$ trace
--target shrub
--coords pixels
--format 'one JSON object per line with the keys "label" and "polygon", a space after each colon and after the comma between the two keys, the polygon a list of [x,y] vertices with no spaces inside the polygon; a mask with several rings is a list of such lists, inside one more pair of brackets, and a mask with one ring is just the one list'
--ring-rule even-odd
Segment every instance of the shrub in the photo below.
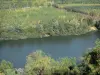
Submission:
{"label": "shrub", "polygon": [[2,60],[0,64],[0,74],[3,75],[19,75],[14,69],[12,63],[8,62],[9,61]]}
{"label": "shrub", "polygon": [[99,38],[96,42],[96,46],[92,49],[93,50],[85,55],[83,60],[80,66],[80,70],[82,74],[82,75],[86,74],[84,75],[100,75],[100,41]]}
{"label": "shrub", "polygon": [[52,64],[53,59],[50,59],[52,58],[46,55],[45,54],[45,53],[41,51],[37,51],[35,52],[34,52],[27,56],[27,61],[25,67],[25,75],[46,75],[44,74],[49,75],[50,75]]}
{"label": "shrub", "polygon": [[46,55],[45,54],[45,53],[41,51],[37,51],[35,52],[34,52],[29,55],[28,54],[27,61],[25,67],[25,75],[52,75],[61,74],[59,75],[68,74],[79,74],[79,71],[77,66],[76,65],[75,59],[73,58],[63,58],[57,61],[56,61],[50,57]]}

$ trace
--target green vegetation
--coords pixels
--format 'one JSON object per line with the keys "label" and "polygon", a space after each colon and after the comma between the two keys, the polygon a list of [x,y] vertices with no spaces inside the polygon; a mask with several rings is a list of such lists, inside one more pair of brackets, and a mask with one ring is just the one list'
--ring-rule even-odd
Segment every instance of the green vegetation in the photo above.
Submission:
{"label": "green vegetation", "polygon": [[14,69],[12,64],[10,62],[3,60],[2,60],[0,64],[0,75],[18,75],[20,74],[16,73],[15,69]]}
{"label": "green vegetation", "polygon": [[85,75],[83,74],[88,75],[100,75],[100,42],[99,38],[96,42],[96,46],[93,48],[92,49],[92,50],[85,54],[83,58],[81,63],[80,64],[76,64],[76,59],[74,58],[62,58],[59,60],[55,60],[48,56],[44,53],[40,51],[35,52],[31,54],[27,57],[27,62],[25,66],[25,71],[26,75],[39,75],[37,74],[42,75]]}
{"label": "green vegetation", "polygon": [[100,16],[100,12],[99,7],[100,9],[100,4],[59,4],[59,6],[66,7],[73,9],[80,10],[89,14],[91,14],[91,13],[96,16]]}
{"label": "green vegetation", "polygon": [[[51,36],[55,36],[70,35],[79,35],[87,33],[91,31],[92,31],[96,30],[95,25],[96,21],[100,20],[99,19],[94,17],[95,18],[90,18],[89,16],[83,15],[82,14],[69,11],[62,10],[51,7],[53,6],[51,5],[58,2],[58,0],[26,0],[21,1],[17,0],[12,0],[4,1],[6,0],[1,0],[0,3],[0,40],[18,39],[35,38],[39,38]],[[64,4],[59,4],[59,6],[65,6],[72,9],[82,10],[83,12],[87,12],[89,15],[94,16],[99,16],[100,14],[99,10],[100,6],[99,4],[96,4],[100,0],[91,0],[93,1],[88,0],[88,1],[86,0],[82,1],[84,0],[59,0],[60,2],[63,1],[64,1]],[[74,4],[77,3],[85,3],[87,1],[87,3],[91,2],[92,4]],[[73,3],[71,4],[65,4],[67,3]],[[95,4],[93,4],[94,2]]]}
{"label": "green vegetation", "polygon": [[32,7],[45,6],[49,6],[53,3],[52,2],[51,0],[0,0],[0,9],[13,9],[27,7]]}
{"label": "green vegetation", "polygon": [[[99,27],[100,25],[99,18],[94,18],[100,15],[100,9],[99,11],[100,5],[99,6],[100,0],[22,0],[24,1],[18,0],[0,0],[0,40],[15,39],[35,38],[39,38],[51,36],[73,35],[79,35],[84,34],[88,32],[97,30],[90,27],[94,27],[95,29],[95,25]],[[38,51],[34,52],[27,56],[27,61],[25,65],[24,72],[23,74],[26,75],[100,75],[100,40],[98,40],[96,41],[96,45],[91,51],[84,55],[82,62],[79,64],[75,64],[77,63],[75,58],[62,58],[58,60],[56,60],[47,55],[43,52],[42,51]],[[17,71],[10,62],[4,60],[0,62],[0,75],[23,75]],[[52,4],[56,3],[54,4],[58,3],[61,7],[65,6],[69,8],[74,9],[80,10],[84,12],[87,12],[89,15],[89,16],[86,15],[81,14],[79,13],[71,12],[59,9],[56,9],[52,7]],[[88,17],[91,16],[96,16],[94,17],[92,18]]]}
{"label": "green vegetation", "polygon": [[17,8],[28,7],[32,7],[45,6],[50,6],[54,3],[59,4],[100,4],[100,0],[0,0],[0,9],[10,9],[15,8],[13,9]]}
{"label": "green vegetation", "polygon": [[60,58],[59,60],[55,60],[49,56],[45,54],[45,53],[41,51],[37,51],[32,53],[28,55],[26,61],[28,62],[26,62],[24,70],[22,74],[18,72],[18,71],[14,69],[10,62],[7,62],[3,60],[0,64],[0,74],[3,75],[100,75],[100,40],[99,38],[96,42],[96,46],[93,48],[92,49],[92,50],[87,52],[83,57],[81,62],[77,64],[75,63],[77,63],[75,58],[70,58],[64,57],[66,58]]}
{"label": "green vegetation", "polygon": [[64,4],[99,4],[100,2],[100,0],[53,0],[57,3]]}
{"label": "green vegetation", "polygon": [[83,62],[79,65],[81,66],[79,66],[82,73],[86,75],[100,75],[100,41],[99,38],[96,42],[96,46],[92,49],[92,51],[84,55],[83,60]]}
{"label": "green vegetation", "polygon": [[[79,70],[78,72],[78,67],[77,67],[75,62],[76,62],[74,58],[63,58],[57,61],[56,61],[50,57],[46,55],[42,52],[40,51],[36,51],[38,52],[35,52],[31,54],[27,57],[27,62],[25,66],[25,75],[42,75],[40,74],[45,75],[54,75],[59,74],[64,75],[66,73],[67,75],[67,73],[71,74],[72,72],[72,74],[77,73],[78,75]],[[73,70],[69,70],[71,69],[68,67],[73,67]]]}
{"label": "green vegetation", "polygon": [[95,20],[92,19],[87,16],[82,15],[82,14],[71,12],[66,11],[53,8],[54,7],[46,7],[42,6],[42,7],[23,8],[8,10],[0,10],[0,38],[3,39],[20,39],[31,38],[35,38],[51,36],[69,35],[77,35],[84,34],[88,32],[93,31],[91,28],[92,27],[95,25]]}

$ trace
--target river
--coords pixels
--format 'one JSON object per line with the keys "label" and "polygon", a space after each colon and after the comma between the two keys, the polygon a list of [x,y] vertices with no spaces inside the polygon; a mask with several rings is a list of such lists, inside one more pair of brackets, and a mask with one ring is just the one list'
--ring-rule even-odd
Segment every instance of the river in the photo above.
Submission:
{"label": "river", "polygon": [[39,38],[30,39],[20,40],[12,40],[4,41],[0,41],[0,60],[4,59],[5,60],[12,62],[16,68],[22,67],[20,68],[24,67],[26,60],[26,56],[32,52],[36,51],[37,50],[41,50],[43,51],[52,57],[56,59],[64,57],[76,57],[78,59],[86,52],[88,48],[90,48],[94,47],[95,44],[94,43],[97,38],[100,38],[100,31],[95,31],[97,32],[93,32],[82,35],[76,36],[55,36],[51,37]]}

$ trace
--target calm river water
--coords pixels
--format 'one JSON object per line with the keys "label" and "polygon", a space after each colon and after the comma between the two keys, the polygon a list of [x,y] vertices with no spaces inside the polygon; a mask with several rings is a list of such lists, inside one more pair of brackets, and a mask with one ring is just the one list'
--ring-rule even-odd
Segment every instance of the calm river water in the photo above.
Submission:
{"label": "calm river water", "polygon": [[58,37],[60,36],[51,37],[32,39],[20,40],[4,41],[0,41],[0,60],[4,59],[13,63],[16,68],[23,67],[24,67],[26,60],[26,56],[32,52],[33,52],[37,50],[42,50],[46,53],[52,57],[56,59],[64,57],[76,57],[78,59],[85,53],[88,48],[90,48],[94,47],[95,44],[94,43],[97,38],[100,38],[100,33],[98,30],[97,32],[93,32],[86,34],[78,36],[62,36]]}

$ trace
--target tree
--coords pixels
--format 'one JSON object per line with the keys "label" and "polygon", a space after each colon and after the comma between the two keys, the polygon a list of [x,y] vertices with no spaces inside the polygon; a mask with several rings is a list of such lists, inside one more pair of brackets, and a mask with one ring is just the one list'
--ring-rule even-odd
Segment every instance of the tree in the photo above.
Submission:
{"label": "tree", "polygon": [[1,75],[19,75],[15,70],[13,67],[12,63],[11,63],[8,61],[2,60],[0,64],[0,71]]}
{"label": "tree", "polygon": [[27,56],[27,61],[25,67],[25,75],[46,75],[44,74],[48,75],[52,75],[50,74],[51,70],[52,64],[53,59],[50,59],[52,58],[46,55],[45,54],[45,53],[41,51],[37,51],[35,52],[34,52]]}
{"label": "tree", "polygon": [[96,42],[96,46],[93,48],[91,52],[87,53],[84,57],[83,61],[80,66],[80,68],[82,75],[100,75],[100,41],[99,38]]}

